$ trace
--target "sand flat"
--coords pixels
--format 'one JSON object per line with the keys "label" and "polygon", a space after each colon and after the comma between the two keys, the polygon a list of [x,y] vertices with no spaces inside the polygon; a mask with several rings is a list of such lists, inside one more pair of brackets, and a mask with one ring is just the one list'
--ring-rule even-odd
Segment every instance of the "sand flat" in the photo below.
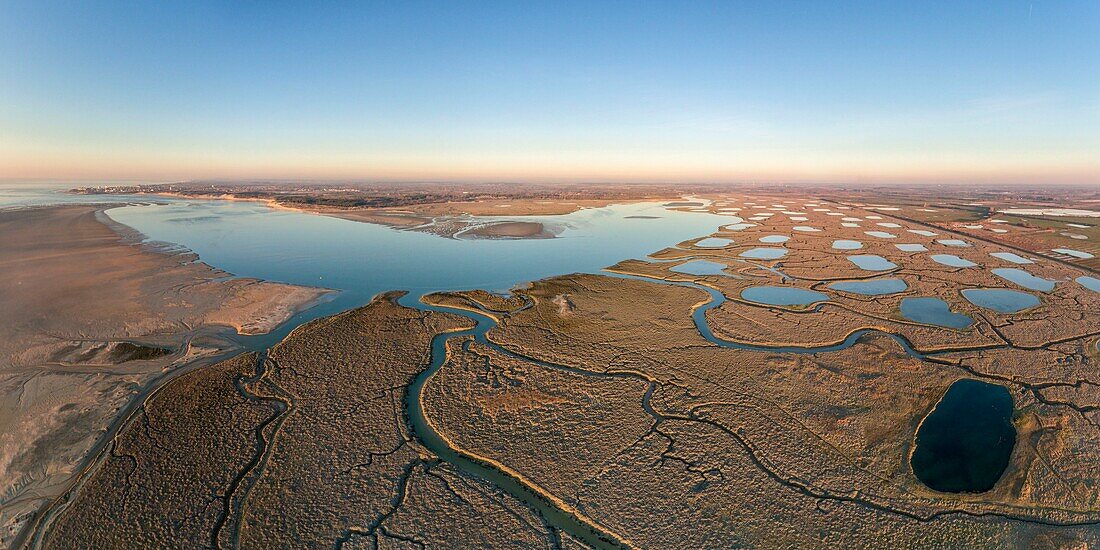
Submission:
{"label": "sand flat", "polygon": [[[0,529],[17,528],[27,515],[65,487],[72,473],[119,411],[153,380],[195,359],[228,349],[232,344],[211,335],[232,328],[246,334],[267,332],[329,291],[246,279],[223,279],[227,274],[196,261],[193,254],[166,253],[136,243],[135,235],[103,214],[101,205],[71,205],[0,211],[0,340],[0,493],[10,497],[0,502]],[[122,342],[151,342],[133,347],[138,353],[117,353]]]}

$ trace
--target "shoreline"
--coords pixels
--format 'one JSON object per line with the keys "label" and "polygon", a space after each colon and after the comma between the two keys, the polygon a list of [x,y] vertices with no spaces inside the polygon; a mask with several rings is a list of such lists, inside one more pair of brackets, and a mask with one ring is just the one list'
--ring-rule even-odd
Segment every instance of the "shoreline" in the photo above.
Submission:
{"label": "shoreline", "polygon": [[[0,440],[8,440],[0,453],[1,489],[6,494],[0,506],[0,527],[9,532],[2,542],[20,544],[58,497],[67,493],[91,465],[100,460],[122,420],[152,393],[181,374],[248,352],[247,337],[275,332],[299,314],[337,296],[338,290],[265,281],[238,276],[204,263],[194,251],[176,246],[158,246],[137,230],[113,219],[107,211],[127,203],[23,205],[0,210],[0,224],[5,230],[0,288],[0,317],[4,317],[5,336],[0,355],[0,381],[10,390],[0,394]],[[156,357],[112,357],[108,352],[121,341],[160,347],[171,351]],[[48,303],[36,297],[53,296]]]}

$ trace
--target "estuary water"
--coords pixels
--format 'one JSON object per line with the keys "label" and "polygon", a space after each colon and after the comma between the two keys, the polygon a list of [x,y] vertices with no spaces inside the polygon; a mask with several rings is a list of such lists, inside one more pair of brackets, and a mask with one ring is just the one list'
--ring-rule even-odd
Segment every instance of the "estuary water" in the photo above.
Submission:
{"label": "estuary water", "polygon": [[250,346],[276,342],[297,324],[367,303],[375,295],[386,290],[405,290],[416,296],[439,290],[482,289],[505,292],[521,283],[567,273],[595,273],[624,259],[638,258],[688,239],[713,232],[731,218],[712,214],[668,210],[658,203],[637,203],[582,210],[562,216],[527,216],[520,219],[548,223],[564,228],[558,238],[521,240],[463,240],[288,210],[272,209],[261,203],[225,201],[171,201],[161,204],[123,206],[106,211],[109,217],[142,233],[149,241],[171,243],[195,251],[203,262],[238,276],[339,290],[328,302],[307,310],[270,335],[255,337]]}

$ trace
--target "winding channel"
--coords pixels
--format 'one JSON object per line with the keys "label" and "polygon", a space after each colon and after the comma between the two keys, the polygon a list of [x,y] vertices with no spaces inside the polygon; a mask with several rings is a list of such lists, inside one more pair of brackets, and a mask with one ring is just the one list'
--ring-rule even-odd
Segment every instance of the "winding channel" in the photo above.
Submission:
{"label": "winding channel", "polygon": [[[485,480],[518,500],[539,515],[555,536],[559,532],[567,533],[591,547],[602,549],[633,548],[632,542],[609,530],[506,465],[462,449],[439,431],[426,414],[422,403],[426,384],[448,361],[447,343],[454,338],[465,339],[465,350],[473,342],[506,356],[547,368],[606,379],[633,379],[648,384],[641,403],[643,410],[654,419],[655,426],[664,420],[710,421],[693,415],[689,417],[666,416],[656,412],[650,403],[658,382],[644,373],[632,371],[597,372],[553,363],[519,354],[489,340],[486,333],[498,324],[490,312],[426,304],[422,300],[429,292],[405,293],[397,300],[400,305],[418,310],[459,315],[474,322],[475,326],[468,329],[437,334],[431,339],[430,362],[408,387],[403,402],[408,427],[420,443],[440,459],[463,473]],[[710,298],[692,309],[693,322],[702,337],[712,344],[721,348],[765,352],[808,354],[835,352],[852,347],[866,334],[877,333],[890,337],[909,355],[918,359],[935,361],[936,352],[926,353],[917,352],[905,337],[876,329],[862,329],[849,334],[842,343],[818,347],[764,346],[728,341],[716,336],[706,320],[706,312],[723,304],[728,298],[718,290],[701,284],[604,270],[600,275],[696,289],[705,292]],[[811,488],[783,478],[759,462],[765,473],[779,482],[811,497],[855,501],[852,497],[819,493]],[[860,501],[863,505],[912,517],[923,522],[950,513],[969,514],[964,511],[946,511],[924,517],[871,502]],[[243,337],[241,343],[248,350],[261,352],[272,344],[267,338]],[[733,433],[729,433],[752,453],[751,444]],[[34,543],[41,543],[42,530],[34,534]]]}
{"label": "winding channel", "polygon": [[[654,410],[650,403],[658,382],[644,373],[631,371],[598,372],[552,363],[513,352],[489,340],[486,333],[498,324],[490,312],[426,304],[420,300],[428,293],[404,294],[398,301],[400,305],[420,310],[459,315],[476,322],[472,329],[437,334],[431,341],[431,362],[409,386],[404,401],[409,428],[425,447],[461,472],[487,480],[535,511],[551,529],[567,533],[593,547],[602,549],[634,547],[629,541],[610,531],[506,465],[461,449],[439,432],[425,412],[422,401],[426,384],[448,361],[447,344],[452,338],[470,338],[464,343],[465,349],[473,342],[506,356],[552,369],[601,378],[624,378],[642,381],[648,384],[641,403],[643,410],[653,418],[656,426],[663,420],[694,420],[712,424],[708,420],[692,415],[688,417],[664,416]],[[692,288],[706,292],[710,299],[692,310],[693,321],[700,334],[709,342],[722,348],[765,352],[812,354],[839,351],[852,347],[866,334],[877,333],[890,337],[909,355],[917,359],[935,362],[938,352],[923,353],[916,351],[908,340],[902,336],[876,329],[856,330],[839,344],[815,347],[772,347],[732,342],[717,337],[709,327],[705,315],[708,310],[721,306],[727,299],[720,291],[697,283],[668,280],[604,270],[601,275]],[[758,463],[771,478],[811,497],[857,502],[863,505],[925,521],[953,514],[981,516],[987,515],[1051,525],[1091,525],[1092,521],[1063,523],[1023,518],[1010,514],[994,512],[976,513],[963,510],[944,510],[925,516],[844,495],[821,493],[794,480],[787,480],[762,463]],[[752,445],[734,433],[729,433],[753,455]],[[534,305],[530,302],[519,311]]]}
{"label": "winding channel", "polygon": [[[431,341],[431,358],[429,366],[419,374],[410,385],[404,399],[405,411],[410,429],[422,444],[441,459],[464,473],[487,480],[534,510],[553,528],[567,533],[596,548],[628,548],[632,545],[540,487],[517,472],[500,463],[462,450],[440,433],[426,414],[422,401],[426,384],[448,361],[447,344],[453,338],[467,338],[498,353],[549,368],[603,378],[629,378],[643,381],[649,384],[642,403],[643,409],[658,422],[663,419],[648,404],[657,383],[643,374],[634,372],[599,373],[534,359],[511,351],[489,340],[486,333],[498,324],[492,316],[467,309],[426,304],[422,300],[424,294],[410,294],[403,295],[398,301],[400,305],[419,310],[459,315],[476,322],[472,329],[436,334]],[[826,353],[849,348],[867,334],[881,331],[866,329],[854,332],[839,344],[817,347],[769,347],[727,341],[716,337],[705,319],[706,311],[718,307],[727,300],[719,290],[697,284],[605,271],[602,275],[698,289],[708,293],[710,299],[693,310],[692,317],[701,335],[711,343],[722,348],[768,352],[797,353]],[[911,356],[923,359],[924,355],[918,352],[901,336],[886,333]]]}

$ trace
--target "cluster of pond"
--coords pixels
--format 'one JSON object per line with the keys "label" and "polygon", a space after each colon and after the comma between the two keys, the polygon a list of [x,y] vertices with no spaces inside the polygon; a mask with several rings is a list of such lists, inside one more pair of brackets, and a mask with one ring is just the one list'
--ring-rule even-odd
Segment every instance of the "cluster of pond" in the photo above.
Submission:
{"label": "cluster of pond", "polygon": [[[973,318],[954,311],[943,299],[935,297],[905,297],[900,304],[900,314],[906,319],[916,322],[957,329],[968,328],[973,322]],[[760,304],[779,306],[804,306],[830,300],[825,292],[782,285],[763,285],[746,288],[739,294],[742,299]],[[1000,288],[976,288],[963,290],[960,295],[972,304],[1001,313],[1014,313],[1038,306],[1040,302],[1039,298],[1026,292]],[[908,290],[907,282],[899,278],[883,278],[860,281],[845,281],[828,284],[829,289],[842,292],[870,296],[879,296],[899,293]],[[990,271],[999,277],[1029,290],[1047,293],[1055,289],[1056,281],[1042,278],[1018,268],[995,268]],[[726,264],[705,260],[692,260],[671,268],[673,272],[702,276],[727,275]],[[879,255],[848,255],[849,260],[861,269],[871,271],[888,271],[897,268],[896,264]],[[784,257],[788,250],[784,248],[757,247],[742,252],[739,256],[747,259],[772,260]],[[954,255],[939,254],[930,256],[936,262],[954,267],[977,267],[976,263]],[[839,250],[855,250],[863,247],[862,242],[851,240],[835,240],[832,247]],[[993,253],[995,257],[1017,264],[1033,263],[1031,260],[1012,253]],[[1075,280],[1084,287],[1100,292],[1100,279],[1084,276]],[[770,243],[781,243],[787,241],[787,236],[771,235],[759,240]],[[902,247],[922,245],[896,245]]]}

